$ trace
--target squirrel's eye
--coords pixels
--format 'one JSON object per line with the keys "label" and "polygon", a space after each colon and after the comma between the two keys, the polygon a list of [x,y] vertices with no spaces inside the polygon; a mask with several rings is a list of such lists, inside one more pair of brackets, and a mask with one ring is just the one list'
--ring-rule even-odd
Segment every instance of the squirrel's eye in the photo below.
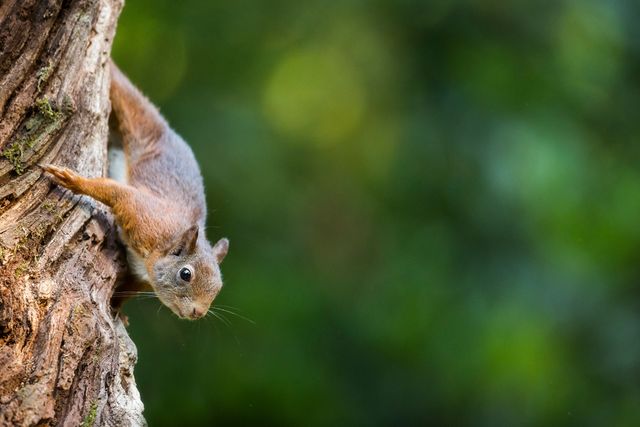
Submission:
{"label": "squirrel's eye", "polygon": [[190,269],[186,267],[184,267],[179,271],[179,275],[182,280],[186,282],[188,282],[190,281],[192,277],[192,273]]}

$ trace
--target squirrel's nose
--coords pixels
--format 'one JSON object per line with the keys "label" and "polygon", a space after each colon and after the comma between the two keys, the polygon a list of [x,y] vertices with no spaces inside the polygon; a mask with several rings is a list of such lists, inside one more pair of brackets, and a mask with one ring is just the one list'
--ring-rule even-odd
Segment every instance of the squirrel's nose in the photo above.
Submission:
{"label": "squirrel's nose", "polygon": [[195,319],[202,317],[206,314],[206,310],[201,308],[194,307],[192,313],[191,312],[191,317]]}

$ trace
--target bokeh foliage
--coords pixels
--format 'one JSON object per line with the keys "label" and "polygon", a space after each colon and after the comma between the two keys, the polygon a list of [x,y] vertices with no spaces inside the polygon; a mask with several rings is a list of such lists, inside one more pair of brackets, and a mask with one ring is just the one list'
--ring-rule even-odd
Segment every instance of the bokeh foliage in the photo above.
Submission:
{"label": "bokeh foliage", "polygon": [[255,325],[227,313],[231,326],[213,318],[193,323],[178,320],[155,301],[133,301],[127,307],[140,360],[135,371],[151,426],[276,425],[636,426],[640,424],[640,119],[640,3],[632,0],[342,0],[199,1],[129,0],[120,19],[113,55],[125,72],[158,104],[175,129],[192,145],[204,173],[209,207],[208,238],[230,237],[231,250],[223,265],[226,285],[217,302],[254,320]]}

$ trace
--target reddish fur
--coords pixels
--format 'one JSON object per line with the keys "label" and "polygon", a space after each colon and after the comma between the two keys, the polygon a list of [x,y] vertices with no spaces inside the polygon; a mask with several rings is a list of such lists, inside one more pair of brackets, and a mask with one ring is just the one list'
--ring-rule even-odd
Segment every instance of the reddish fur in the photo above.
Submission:
{"label": "reddish fur", "polygon": [[[208,306],[222,286],[219,269],[211,267],[208,263],[219,263],[226,253],[228,242],[223,238],[213,249],[202,233],[197,231],[205,226],[206,208],[202,179],[197,164],[190,149],[169,127],[158,111],[130,82],[115,65],[111,63],[112,80],[110,94],[114,116],[121,136],[128,167],[126,184],[107,178],[89,178],[83,177],[68,169],[51,165],[42,166],[58,183],[76,193],[87,195],[109,206],[123,232],[124,243],[143,259],[148,272],[153,272],[155,267],[168,256],[169,250],[179,239],[188,234],[190,229],[196,230],[190,246],[191,262],[199,265],[196,282],[190,284],[190,300],[199,307]],[[174,303],[169,296],[158,295],[167,306]]]}

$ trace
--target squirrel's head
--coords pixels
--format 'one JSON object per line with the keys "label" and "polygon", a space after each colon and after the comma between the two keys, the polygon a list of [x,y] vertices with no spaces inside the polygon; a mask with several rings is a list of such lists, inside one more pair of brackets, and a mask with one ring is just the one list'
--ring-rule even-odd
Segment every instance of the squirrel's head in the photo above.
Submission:
{"label": "squirrel's head", "polygon": [[199,237],[199,227],[195,225],[179,235],[165,247],[155,250],[149,259],[148,270],[151,284],[162,303],[168,307],[181,318],[190,319],[197,319],[206,315],[212,302],[220,290],[223,284],[219,265],[227,254],[229,242],[226,238],[221,239],[212,247],[203,235]]}

